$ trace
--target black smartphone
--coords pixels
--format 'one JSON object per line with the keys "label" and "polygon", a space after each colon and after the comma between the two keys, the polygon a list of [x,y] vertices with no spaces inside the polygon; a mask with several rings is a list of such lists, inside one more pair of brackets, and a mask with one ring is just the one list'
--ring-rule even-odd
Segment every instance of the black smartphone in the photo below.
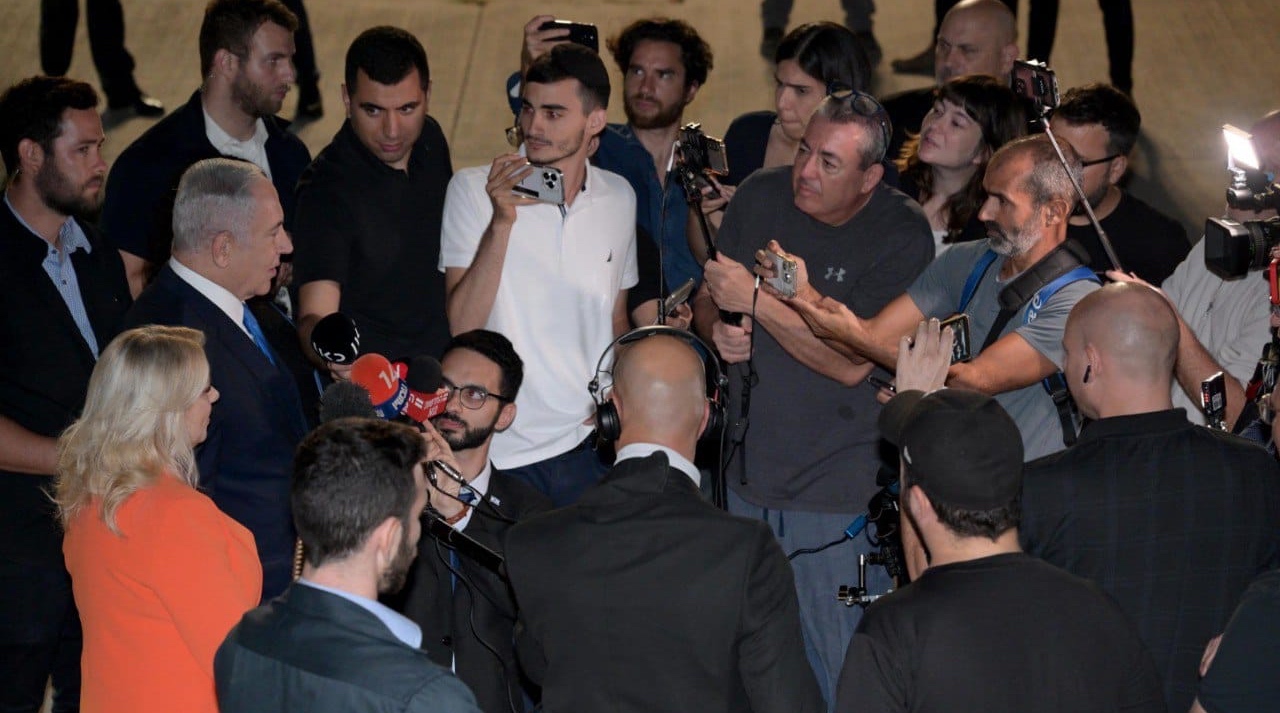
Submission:
{"label": "black smartphone", "polygon": [[1206,417],[1209,427],[1221,430],[1226,430],[1227,426],[1225,422],[1226,412],[1226,400],[1225,377],[1224,373],[1220,371],[1201,382],[1201,407]]}
{"label": "black smartphone", "polygon": [[892,393],[897,393],[896,387],[894,384],[879,378],[873,375],[869,375],[865,378],[867,382],[879,389],[885,389]]}
{"label": "black smartphone", "polygon": [[567,40],[587,47],[598,53],[599,49],[598,29],[595,25],[587,23],[580,23],[564,20],[551,20],[541,25],[538,30],[563,29],[568,31]]}
{"label": "black smartphone", "polygon": [[958,313],[941,321],[940,330],[949,326],[952,328],[954,339],[952,351],[951,363],[964,362],[971,358],[968,315],[964,313]]}
{"label": "black smartphone", "polygon": [[1056,108],[1060,103],[1058,83],[1055,72],[1045,64],[1034,60],[1029,61],[1017,60],[1010,74],[1010,87],[1015,93],[1024,97],[1032,103],[1039,114]]}

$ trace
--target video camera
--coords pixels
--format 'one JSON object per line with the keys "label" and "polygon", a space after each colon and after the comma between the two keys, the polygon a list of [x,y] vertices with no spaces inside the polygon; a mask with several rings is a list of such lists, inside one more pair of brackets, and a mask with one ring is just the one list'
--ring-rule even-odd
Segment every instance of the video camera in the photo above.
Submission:
{"label": "video camera", "polygon": [[[703,189],[714,187],[707,176],[712,175],[719,177],[727,176],[729,172],[724,142],[718,138],[707,135],[698,123],[689,123],[680,128],[677,144],[679,158],[677,164],[678,174],[690,202],[701,201]],[[719,193],[713,190],[709,197],[718,197]]]}
{"label": "video camera", "polygon": [[[865,567],[869,564],[883,566],[890,577],[901,586],[906,584],[908,579],[900,531],[900,514],[898,502],[899,484],[895,473],[888,473],[887,478],[891,480],[872,496],[868,504],[868,512],[855,520],[845,532],[851,538],[861,535],[868,526],[874,528],[873,545],[879,548],[878,552],[868,555],[859,554],[858,581],[857,585],[841,585],[836,595],[837,601],[847,606],[859,605],[865,607],[888,592],[876,595],[868,591]],[[877,481],[883,482],[885,474]]]}
{"label": "video camera", "polygon": [[[1270,251],[1280,244],[1280,219],[1274,217],[1260,220],[1238,221],[1228,219],[1208,218],[1205,225],[1205,262],[1208,269],[1225,279],[1242,277],[1252,270],[1265,268],[1272,262]],[[1231,182],[1226,191],[1227,203],[1232,209],[1254,211],[1280,208],[1280,186],[1272,182],[1273,176],[1261,170],[1250,134],[1230,125],[1224,125],[1223,132],[1228,148],[1228,169],[1231,174]]]}

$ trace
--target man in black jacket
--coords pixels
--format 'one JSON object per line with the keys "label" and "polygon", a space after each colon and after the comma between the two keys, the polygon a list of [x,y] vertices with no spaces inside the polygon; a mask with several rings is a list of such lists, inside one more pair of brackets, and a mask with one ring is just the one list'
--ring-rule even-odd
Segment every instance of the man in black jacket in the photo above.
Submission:
{"label": "man in black jacket", "polygon": [[121,252],[135,297],[170,255],[173,200],[179,179],[187,168],[198,161],[223,156],[242,159],[258,165],[272,179],[285,213],[286,228],[292,228],[294,186],[311,159],[303,142],[286,130],[287,123],[275,116],[296,77],[293,67],[295,15],[277,0],[213,0],[206,9],[199,36],[202,84],[189,100],[142,135],[119,156],[111,172],[102,213],[102,230],[111,244]]}
{"label": "man in black jacket", "polygon": [[[502,540],[512,524],[552,508],[550,500],[535,489],[495,468],[489,460],[489,445],[494,433],[506,429],[516,417],[515,399],[523,378],[523,364],[507,338],[489,330],[474,330],[454,337],[443,357],[442,370],[449,397],[445,412],[434,418],[428,432],[428,461],[441,461],[467,481],[464,485],[436,467],[428,490],[430,509],[424,518],[438,519],[493,551],[502,553]],[[423,647],[437,664],[452,668],[473,691],[484,713],[506,713],[519,708],[522,695],[513,642],[516,609],[505,580],[476,560],[473,552],[455,548],[433,536],[420,540],[418,557],[405,588],[403,612],[423,628]]]}
{"label": "man in black jacket", "polygon": [[708,419],[703,364],[685,339],[663,333],[640,337],[624,348],[613,368],[609,405],[620,425],[617,465],[576,503],[515,525],[507,538],[507,568],[520,610],[517,650],[530,677],[543,686],[542,708],[549,713],[565,711],[739,711],[805,713],[826,709],[804,651],[792,570],[767,524],[729,515],[704,502],[698,490],[699,472],[691,462],[697,440]]}
{"label": "man in black jacket", "polygon": [[120,258],[80,216],[97,208],[107,167],[100,151],[104,137],[96,93],[88,84],[64,78],[36,77],[18,82],[0,97],[0,154],[11,177],[0,210],[0,390],[0,683],[0,710],[39,711],[52,673],[55,711],[78,710],[80,634],[69,578],[62,561],[61,535],[49,496],[57,463],[56,438],[79,415],[98,354],[120,330],[122,319],[131,302]]}
{"label": "man in black jacket", "polygon": [[1074,447],[1029,464],[1024,487],[1022,543],[1026,551],[1100,585],[1135,622],[1162,678],[1169,711],[1187,711],[1195,695],[1201,653],[1209,639],[1222,631],[1237,601],[1256,575],[1280,565],[1280,467],[1262,448],[1235,436],[1189,423],[1183,409],[1173,408],[1170,391],[1180,339],[1191,338],[1168,303],[1158,292],[1140,284],[1112,284],[1082,299],[1070,315],[1064,337],[1064,375],[1082,414],[1090,418]]}

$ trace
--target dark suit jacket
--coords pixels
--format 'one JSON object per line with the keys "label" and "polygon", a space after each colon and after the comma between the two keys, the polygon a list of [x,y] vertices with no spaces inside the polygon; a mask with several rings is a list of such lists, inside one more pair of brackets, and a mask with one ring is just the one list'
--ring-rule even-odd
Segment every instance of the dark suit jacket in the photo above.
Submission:
{"label": "dark suit jacket", "polygon": [[304,585],[294,584],[281,596],[247,613],[218,650],[213,666],[220,713],[264,713],[306,711],[313,713],[375,713],[401,711],[428,713],[480,713],[469,690],[445,669],[431,662],[423,651],[403,644],[374,614],[342,597]]}
{"label": "dark suit jacket", "polygon": [[574,505],[523,521],[509,531],[506,544],[508,574],[520,609],[518,652],[531,678],[543,685],[543,708],[549,713],[589,711],[684,712],[770,711],[796,713],[826,709],[804,651],[793,574],[779,545],[766,523],[732,516],[708,505],[686,474],[669,467],[665,454],[657,453],[647,458],[622,461]]}
{"label": "dark suit jacket", "polygon": [[[448,668],[456,657],[456,675],[472,689],[484,713],[510,713],[510,701],[521,701],[520,678],[513,643],[515,608],[506,581],[461,553],[457,556],[458,569],[472,586],[468,588],[460,581],[454,589],[452,574],[446,563],[450,561],[450,549],[430,536],[424,523],[418,554],[403,593],[403,612],[423,629],[423,648],[435,662]],[[518,521],[551,509],[551,500],[533,488],[495,469],[491,474],[488,491],[462,532],[494,551],[501,553],[503,538],[512,525],[491,514]],[[478,640],[478,636],[500,653],[501,661]]]}
{"label": "dark suit jacket", "polygon": [[[150,128],[123,152],[115,162],[109,175],[101,219],[102,230],[112,246],[148,260],[158,268],[170,256],[173,205],[179,180],[186,169],[198,161],[222,156],[207,139],[200,91],[196,91],[188,101]],[[286,228],[293,229],[294,191],[299,178],[310,162],[310,153],[303,142],[287,130],[288,122],[273,116],[263,118],[268,135],[265,147],[272,178],[284,211]]]}
{"label": "dark suit jacket", "polygon": [[[57,437],[81,412],[95,358],[56,287],[41,265],[50,246],[22,225],[5,204],[0,202],[0,413],[30,431],[43,436]],[[0,471],[0,559],[58,567],[62,567],[61,536],[46,489],[52,487],[53,478]],[[93,251],[76,251],[71,257],[81,295],[100,352],[120,330],[124,314],[132,302],[119,255],[89,226],[80,222]]]}
{"label": "dark suit jacket", "polygon": [[307,431],[295,382],[280,357],[274,367],[235,322],[165,265],[125,318],[129,327],[149,323],[192,327],[204,331],[212,384],[221,394],[214,406],[206,439],[196,452],[202,488],[224,512],[253,532],[264,569],[264,600],[282,592],[290,580],[295,535],[289,505],[289,488],[294,450]]}

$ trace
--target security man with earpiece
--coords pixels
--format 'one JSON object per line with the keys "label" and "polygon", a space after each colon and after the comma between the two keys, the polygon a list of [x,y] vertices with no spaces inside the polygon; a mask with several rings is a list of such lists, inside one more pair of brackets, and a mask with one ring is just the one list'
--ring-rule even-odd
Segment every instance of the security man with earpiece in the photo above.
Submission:
{"label": "security man with earpiece", "polygon": [[728,515],[701,498],[699,473],[692,461],[698,438],[719,415],[718,383],[708,393],[705,366],[690,333],[665,327],[647,327],[624,335],[608,348],[617,352],[609,384],[601,387],[601,373],[592,381],[598,404],[597,427],[602,436],[616,438],[617,462],[604,478],[572,505],[521,522],[510,529],[506,542],[507,570],[518,605],[517,652],[530,678],[543,687],[543,711],[739,711],[818,712],[826,709],[804,651],[793,574],[779,544],[765,522]]}

